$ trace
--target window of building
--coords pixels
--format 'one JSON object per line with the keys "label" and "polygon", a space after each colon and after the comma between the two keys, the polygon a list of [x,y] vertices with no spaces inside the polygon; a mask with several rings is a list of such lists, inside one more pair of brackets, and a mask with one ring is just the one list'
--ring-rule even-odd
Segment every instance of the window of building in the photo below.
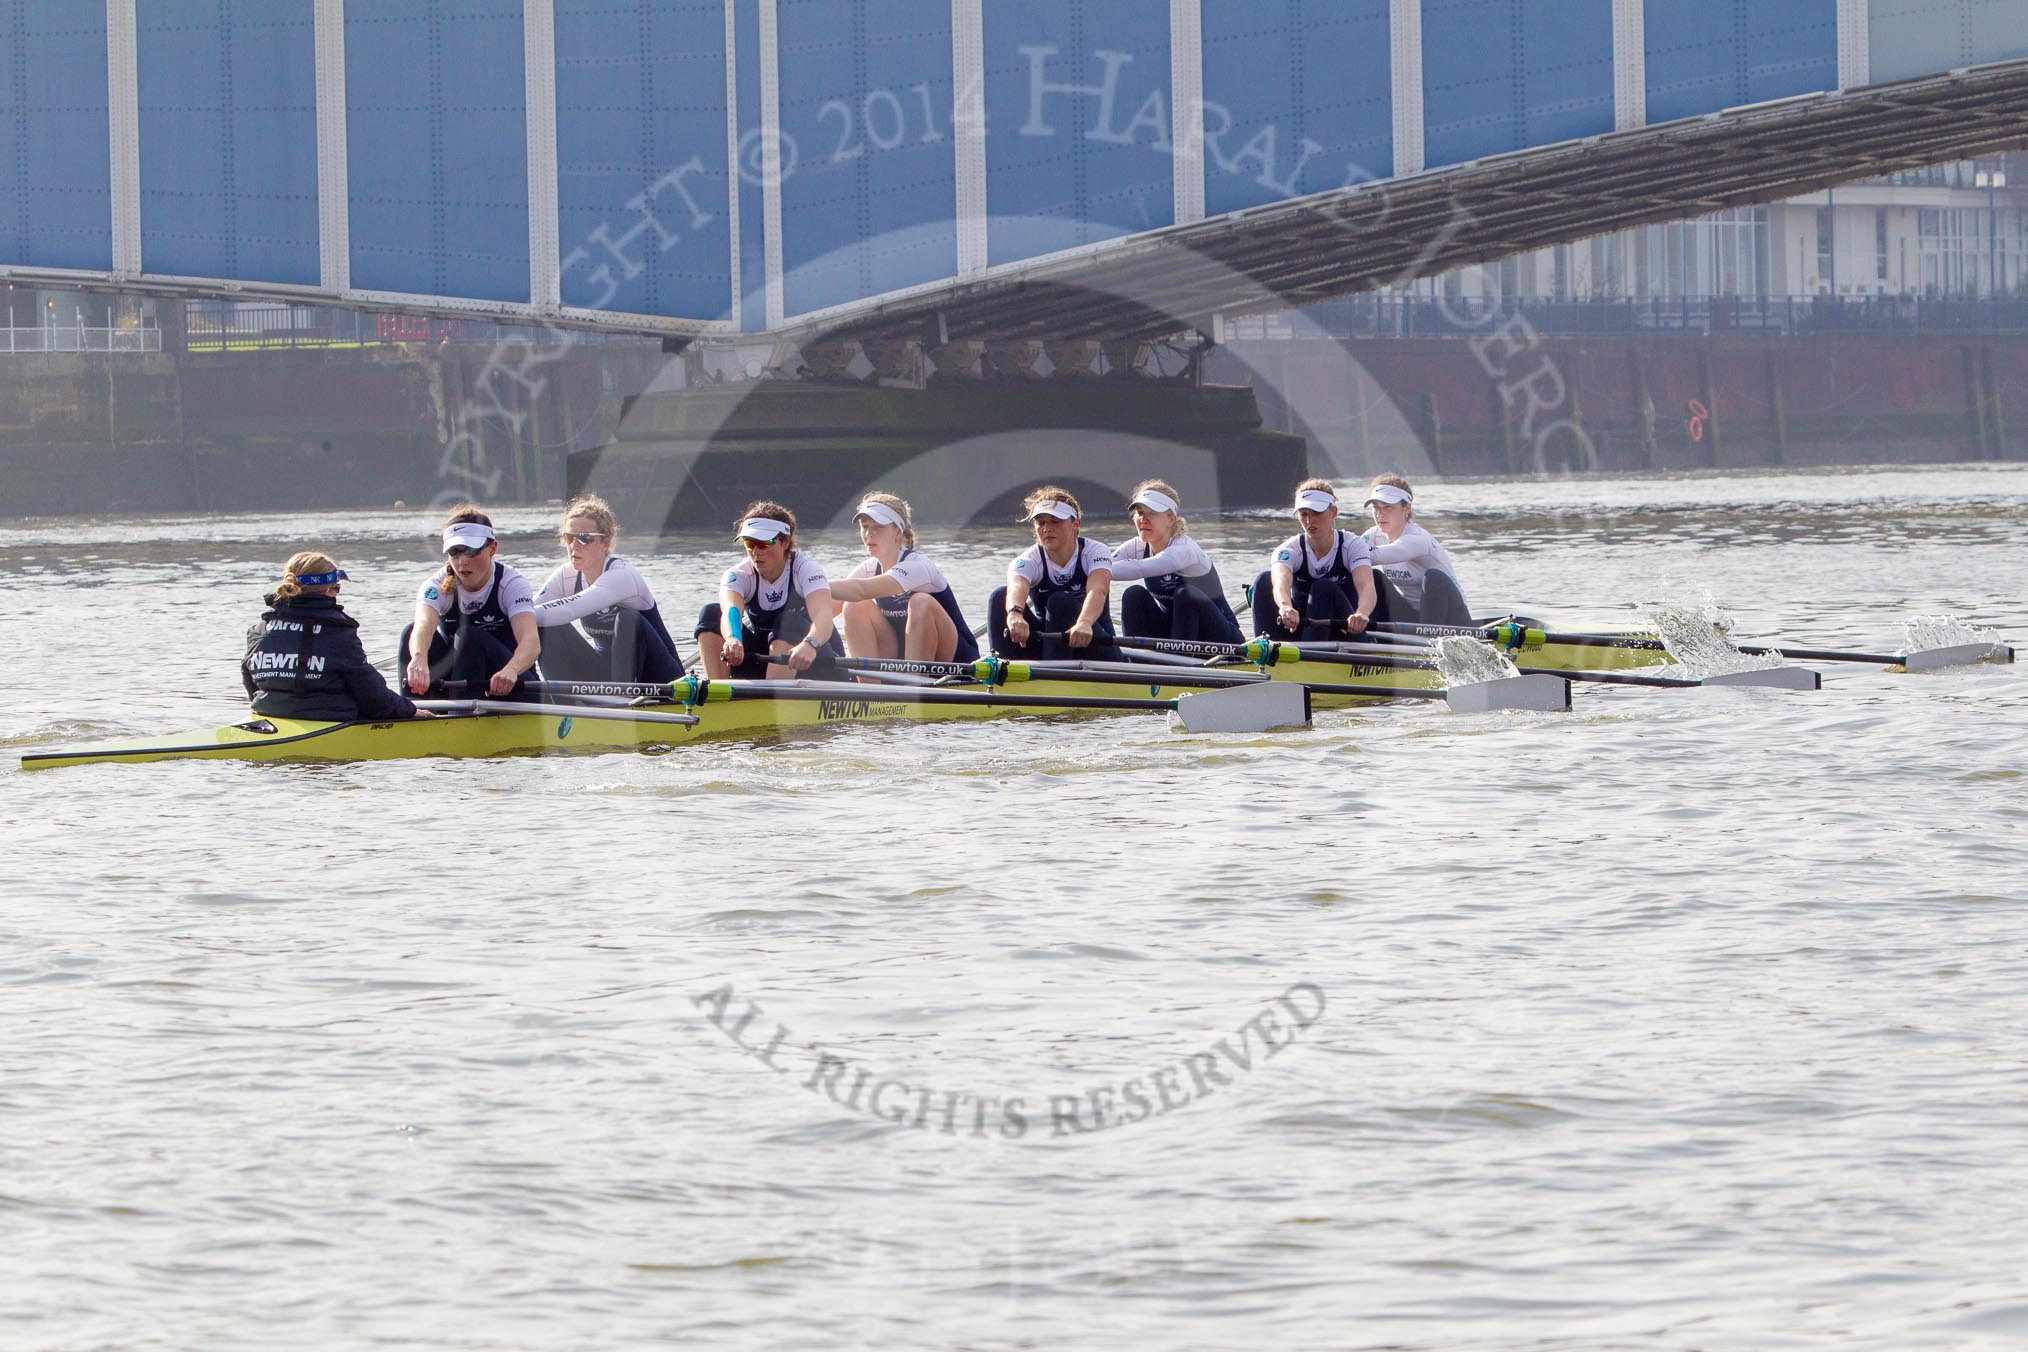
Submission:
{"label": "window of building", "polygon": [[1817,271],[1819,290],[1835,292],[1834,216],[1831,207],[1818,208],[1816,215],[1817,255]]}
{"label": "window of building", "polygon": [[1888,214],[1886,209],[1880,208],[1875,211],[1876,257],[1876,279],[1885,282],[1889,276],[1889,237]]}

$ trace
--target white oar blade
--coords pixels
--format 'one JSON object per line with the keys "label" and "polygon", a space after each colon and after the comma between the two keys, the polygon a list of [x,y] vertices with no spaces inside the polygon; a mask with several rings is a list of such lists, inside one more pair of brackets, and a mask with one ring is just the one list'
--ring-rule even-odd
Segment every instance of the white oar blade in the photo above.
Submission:
{"label": "white oar blade", "polygon": [[1171,717],[1171,726],[1198,733],[1251,733],[1306,726],[1310,723],[1310,692],[1306,686],[1293,682],[1263,682],[1180,696]]}
{"label": "white oar blade", "polygon": [[1702,677],[1698,684],[1706,686],[1746,686],[1792,690],[1815,691],[1821,688],[1821,675],[1813,669],[1790,665],[1769,668],[1746,670],[1722,673]]}
{"label": "white oar blade", "polygon": [[1453,712],[1474,713],[1513,711],[1564,712],[1571,708],[1571,681],[1556,675],[1533,674],[1476,682],[1448,687],[1445,692],[1446,703]]}
{"label": "white oar blade", "polygon": [[2012,651],[1999,644],[1977,643],[1928,649],[1906,654],[1903,661],[1904,670],[1911,673],[1937,670],[1991,660],[2012,661]]}

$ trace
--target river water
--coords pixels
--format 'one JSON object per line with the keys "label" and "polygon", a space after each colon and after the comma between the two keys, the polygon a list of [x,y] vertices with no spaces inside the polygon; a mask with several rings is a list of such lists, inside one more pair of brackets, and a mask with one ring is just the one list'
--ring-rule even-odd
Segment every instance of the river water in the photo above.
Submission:
{"label": "river water", "polygon": [[[1821,693],[1580,689],[1573,714],[1460,716],[1418,705],[1323,714],[1311,731],[1250,738],[1186,738],[1148,717],[874,729],[669,755],[298,767],[192,763],[20,772],[24,748],[236,720],[240,639],[281,559],[301,542],[332,546],[376,652],[389,648],[432,551],[424,513],[16,522],[0,530],[0,747],[6,863],[0,942],[0,1347],[569,1349],[644,1346],[1519,1348],[2019,1347],[2028,1337],[2028,681],[2017,666],[1913,676],[1829,666]],[[1944,614],[2028,638],[2028,466],[1534,482],[1432,481],[1420,499],[1480,608],[1511,603],[1570,626],[1635,623],[1650,605],[1719,603],[1745,637],[1892,650],[1909,616]],[[674,615],[687,619],[730,552],[718,538],[635,552]],[[977,619],[1017,532],[926,532]],[[1288,527],[1261,517],[1195,523],[1234,584]],[[506,555],[539,576],[550,515],[514,510]],[[810,545],[842,572],[857,542],[837,535]]]}

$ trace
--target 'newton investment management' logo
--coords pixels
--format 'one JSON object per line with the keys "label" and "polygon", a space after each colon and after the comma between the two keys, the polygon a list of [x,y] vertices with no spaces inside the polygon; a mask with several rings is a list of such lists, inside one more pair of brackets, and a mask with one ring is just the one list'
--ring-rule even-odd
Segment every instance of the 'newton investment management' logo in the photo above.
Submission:
{"label": "'newton investment management' logo", "polygon": [[784,1024],[769,1025],[757,1003],[740,1000],[730,982],[691,997],[706,1019],[745,1053],[802,1088],[852,1112],[895,1125],[952,1136],[1019,1140],[1033,1131],[1053,1137],[1077,1136],[1148,1121],[1212,1097],[1278,1055],[1321,1019],[1327,1003],[1323,990],[1311,983],[1299,981],[1206,1050],[1195,1051],[1141,1075],[1089,1087],[1078,1092],[1001,1097],[914,1083],[797,1038]]}

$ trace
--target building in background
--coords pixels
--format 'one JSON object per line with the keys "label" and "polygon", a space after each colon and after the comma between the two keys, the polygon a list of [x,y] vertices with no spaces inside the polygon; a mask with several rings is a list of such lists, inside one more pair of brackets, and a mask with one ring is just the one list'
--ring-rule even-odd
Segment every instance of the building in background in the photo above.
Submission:
{"label": "building in background", "polygon": [[2028,297],[2028,154],[1933,166],[1762,206],[1731,209],[1696,219],[1637,229],[1545,249],[1416,283],[1397,292],[1403,298],[1531,299],[1553,301],[1640,301],[1893,298],[1940,301]]}

